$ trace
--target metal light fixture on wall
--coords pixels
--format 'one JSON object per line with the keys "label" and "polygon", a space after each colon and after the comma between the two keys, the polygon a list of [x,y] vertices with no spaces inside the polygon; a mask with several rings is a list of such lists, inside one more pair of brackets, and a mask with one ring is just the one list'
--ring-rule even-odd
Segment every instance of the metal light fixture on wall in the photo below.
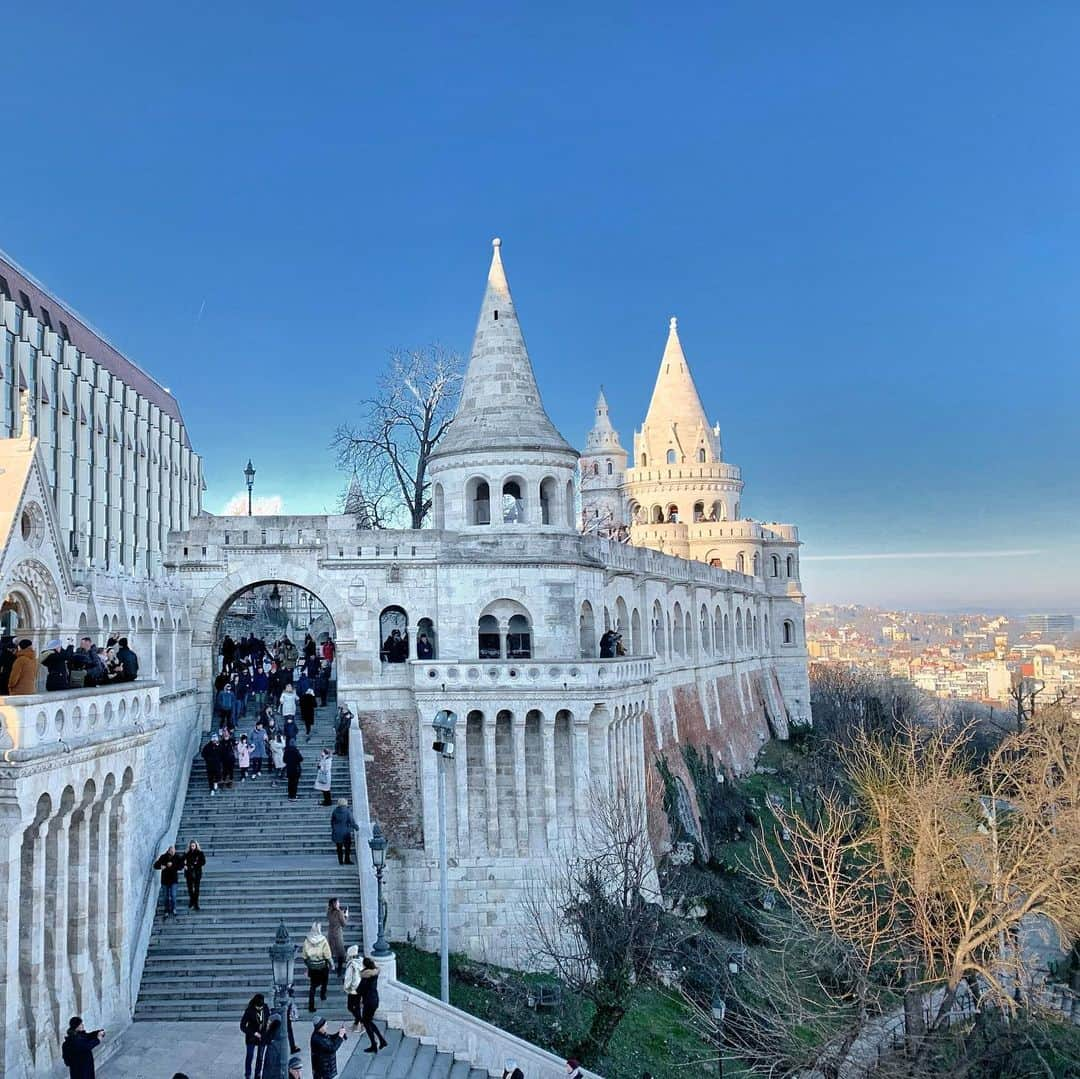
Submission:
{"label": "metal light fixture on wall", "polygon": [[275,612],[280,611],[282,604],[282,597],[277,583],[275,583],[268,599],[268,605],[271,611]]}

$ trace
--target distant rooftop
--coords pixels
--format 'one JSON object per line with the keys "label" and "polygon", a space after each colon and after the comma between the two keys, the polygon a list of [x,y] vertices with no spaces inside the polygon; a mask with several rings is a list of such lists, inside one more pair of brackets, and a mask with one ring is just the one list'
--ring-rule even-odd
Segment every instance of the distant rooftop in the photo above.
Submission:
{"label": "distant rooftop", "polygon": [[173,395],[141,368],[117,349],[70,305],[47,290],[44,286],[0,249],[0,293],[43,323],[152,403],[183,426],[183,420],[178,403]]}

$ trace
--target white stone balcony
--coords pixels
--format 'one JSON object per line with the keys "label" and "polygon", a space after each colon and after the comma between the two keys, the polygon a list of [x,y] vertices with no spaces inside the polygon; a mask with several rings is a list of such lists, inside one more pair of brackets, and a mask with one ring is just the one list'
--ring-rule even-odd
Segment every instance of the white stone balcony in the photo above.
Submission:
{"label": "white stone balcony", "polygon": [[419,692],[447,689],[481,692],[488,689],[503,693],[512,687],[517,690],[560,691],[618,689],[647,684],[653,681],[651,656],[607,659],[549,660],[533,659],[458,661],[454,660],[414,661],[410,665],[414,688]]}
{"label": "white stone balcony", "polygon": [[126,737],[158,722],[162,682],[155,680],[138,680],[110,686],[74,689],[21,696],[0,696],[0,750],[8,761],[17,760],[21,753],[57,746],[64,750]]}

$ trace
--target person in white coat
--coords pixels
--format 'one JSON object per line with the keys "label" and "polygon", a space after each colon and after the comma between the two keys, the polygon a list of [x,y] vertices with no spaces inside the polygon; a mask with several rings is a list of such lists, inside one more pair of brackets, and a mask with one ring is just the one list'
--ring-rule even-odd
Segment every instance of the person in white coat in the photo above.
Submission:
{"label": "person in white coat", "polygon": [[323,796],[322,806],[331,806],[333,752],[329,749],[324,748],[318,761],[314,786],[314,790],[322,792]]}

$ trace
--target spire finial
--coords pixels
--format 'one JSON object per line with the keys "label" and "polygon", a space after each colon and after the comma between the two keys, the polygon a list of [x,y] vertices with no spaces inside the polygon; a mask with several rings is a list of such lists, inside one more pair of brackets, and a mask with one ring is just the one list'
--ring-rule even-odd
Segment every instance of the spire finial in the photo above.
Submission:
{"label": "spire finial", "polygon": [[497,249],[501,247],[501,238],[495,237],[492,241],[493,248]]}
{"label": "spire finial", "polygon": [[671,316],[669,323],[669,327],[672,332],[677,331],[677,317]]}

